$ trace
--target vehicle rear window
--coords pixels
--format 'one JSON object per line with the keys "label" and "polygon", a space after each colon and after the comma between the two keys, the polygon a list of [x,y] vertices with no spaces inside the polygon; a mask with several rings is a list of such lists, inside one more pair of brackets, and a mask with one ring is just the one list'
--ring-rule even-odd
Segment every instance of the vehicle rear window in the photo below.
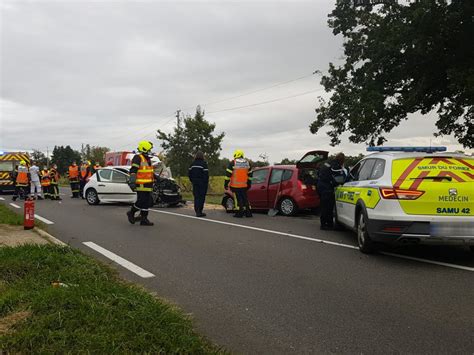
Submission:
{"label": "vehicle rear window", "polygon": [[252,177],[252,184],[265,183],[267,179],[269,169],[261,169],[253,172]]}
{"label": "vehicle rear window", "polygon": [[13,162],[9,161],[1,161],[0,164],[0,171],[9,171],[7,172],[13,171]]}
{"label": "vehicle rear window", "polygon": [[385,168],[385,160],[381,159],[375,159],[375,163],[372,170],[369,180],[375,180],[380,178],[383,176]]}
{"label": "vehicle rear window", "polygon": [[112,182],[119,183],[126,183],[127,181],[127,177],[126,175],[122,173],[117,171],[113,171],[112,178]]}
{"label": "vehicle rear window", "polygon": [[270,180],[270,184],[273,184],[278,183],[281,181],[282,177],[282,175],[284,171],[283,169],[273,169],[271,175]]}
{"label": "vehicle rear window", "polygon": [[360,181],[370,180],[370,178],[373,168],[375,164],[375,159],[367,159],[360,170],[358,176],[359,174],[358,179]]}
{"label": "vehicle rear window", "polygon": [[282,177],[282,181],[286,181],[291,179],[293,174],[293,171],[291,170],[284,170]]}
{"label": "vehicle rear window", "polygon": [[101,169],[103,170],[99,170],[98,173],[101,181],[109,181],[111,180],[112,170],[108,169]]}

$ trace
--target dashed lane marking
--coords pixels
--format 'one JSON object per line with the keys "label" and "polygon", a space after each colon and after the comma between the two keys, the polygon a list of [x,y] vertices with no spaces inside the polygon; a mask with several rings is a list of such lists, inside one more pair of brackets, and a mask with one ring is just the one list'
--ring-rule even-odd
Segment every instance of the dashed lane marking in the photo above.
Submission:
{"label": "dashed lane marking", "polygon": [[49,224],[50,225],[55,223],[43,217],[36,214],[34,215],[35,217],[35,219],[37,219],[45,223],[45,224]]}
{"label": "dashed lane marking", "polygon": [[143,278],[150,278],[156,276],[149,272],[127,260],[92,242],[83,242],[83,244],[87,246],[115,262],[125,268]]}
{"label": "dashed lane marking", "polygon": [[0,200],[5,201],[5,198],[1,197],[0,196]]}
{"label": "dashed lane marking", "polygon": [[[201,218],[188,215],[165,211],[150,209],[150,211],[182,217],[199,220],[200,221],[220,224],[232,226],[240,228],[258,231],[266,233],[279,235],[297,239],[300,239],[309,241],[352,249],[358,250],[357,246],[340,243],[319,239],[272,230],[238,224],[205,218]],[[419,258],[407,256],[399,254],[385,252],[381,252],[381,254],[388,256],[404,259],[420,262],[451,268],[474,272],[474,268],[460,265]]]}
{"label": "dashed lane marking", "polygon": [[11,206],[15,208],[20,209],[21,207],[13,203],[10,203]]}

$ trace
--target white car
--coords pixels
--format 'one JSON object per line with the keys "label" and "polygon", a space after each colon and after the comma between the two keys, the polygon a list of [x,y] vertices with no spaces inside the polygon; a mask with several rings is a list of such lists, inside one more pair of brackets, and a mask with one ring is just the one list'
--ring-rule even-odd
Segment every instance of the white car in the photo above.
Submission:
{"label": "white car", "polygon": [[130,166],[118,166],[116,167],[106,167],[99,169],[96,173],[92,175],[89,181],[84,188],[84,197],[90,205],[95,205],[101,202],[115,202],[134,203],[136,200],[136,193],[130,189],[128,183]]}
{"label": "white car", "polygon": [[367,156],[352,168],[346,183],[336,188],[336,222],[357,232],[359,249],[365,253],[373,252],[376,246],[375,242],[409,244],[468,245],[474,252],[474,157],[456,153],[446,153],[444,147],[369,147],[368,150],[377,152]]}

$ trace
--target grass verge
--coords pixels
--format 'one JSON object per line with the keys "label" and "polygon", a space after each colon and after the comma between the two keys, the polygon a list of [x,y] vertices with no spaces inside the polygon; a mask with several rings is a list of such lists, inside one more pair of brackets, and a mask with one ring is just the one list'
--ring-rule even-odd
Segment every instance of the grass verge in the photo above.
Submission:
{"label": "grass verge", "polygon": [[[205,203],[210,204],[221,205],[223,196],[223,194],[207,194],[206,197]],[[193,193],[191,192],[182,192],[183,199],[187,201],[193,201],[194,199]]]}
{"label": "grass verge", "polygon": [[[112,270],[80,252],[68,247],[28,245],[17,247],[0,247],[0,321],[11,318],[18,314],[23,315],[19,321],[7,327],[0,327],[0,352],[25,353],[113,353],[217,353],[221,351],[193,331],[192,321],[177,309],[157,299],[138,287],[121,281]],[[56,288],[51,286],[54,279],[70,286]]]}
{"label": "grass verge", "polygon": [[11,210],[7,207],[2,204],[0,204],[0,224],[18,225],[22,225],[23,223],[23,216],[16,213]]}

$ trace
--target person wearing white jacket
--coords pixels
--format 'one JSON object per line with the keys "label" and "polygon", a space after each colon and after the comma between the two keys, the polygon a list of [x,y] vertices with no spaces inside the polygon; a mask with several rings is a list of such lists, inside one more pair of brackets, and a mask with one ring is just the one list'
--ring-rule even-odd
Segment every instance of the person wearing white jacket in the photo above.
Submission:
{"label": "person wearing white jacket", "polygon": [[32,196],[36,199],[42,200],[44,198],[41,196],[42,192],[41,185],[41,181],[39,172],[40,172],[39,168],[36,166],[35,162],[32,162],[32,164],[29,169],[30,179],[30,195]]}

